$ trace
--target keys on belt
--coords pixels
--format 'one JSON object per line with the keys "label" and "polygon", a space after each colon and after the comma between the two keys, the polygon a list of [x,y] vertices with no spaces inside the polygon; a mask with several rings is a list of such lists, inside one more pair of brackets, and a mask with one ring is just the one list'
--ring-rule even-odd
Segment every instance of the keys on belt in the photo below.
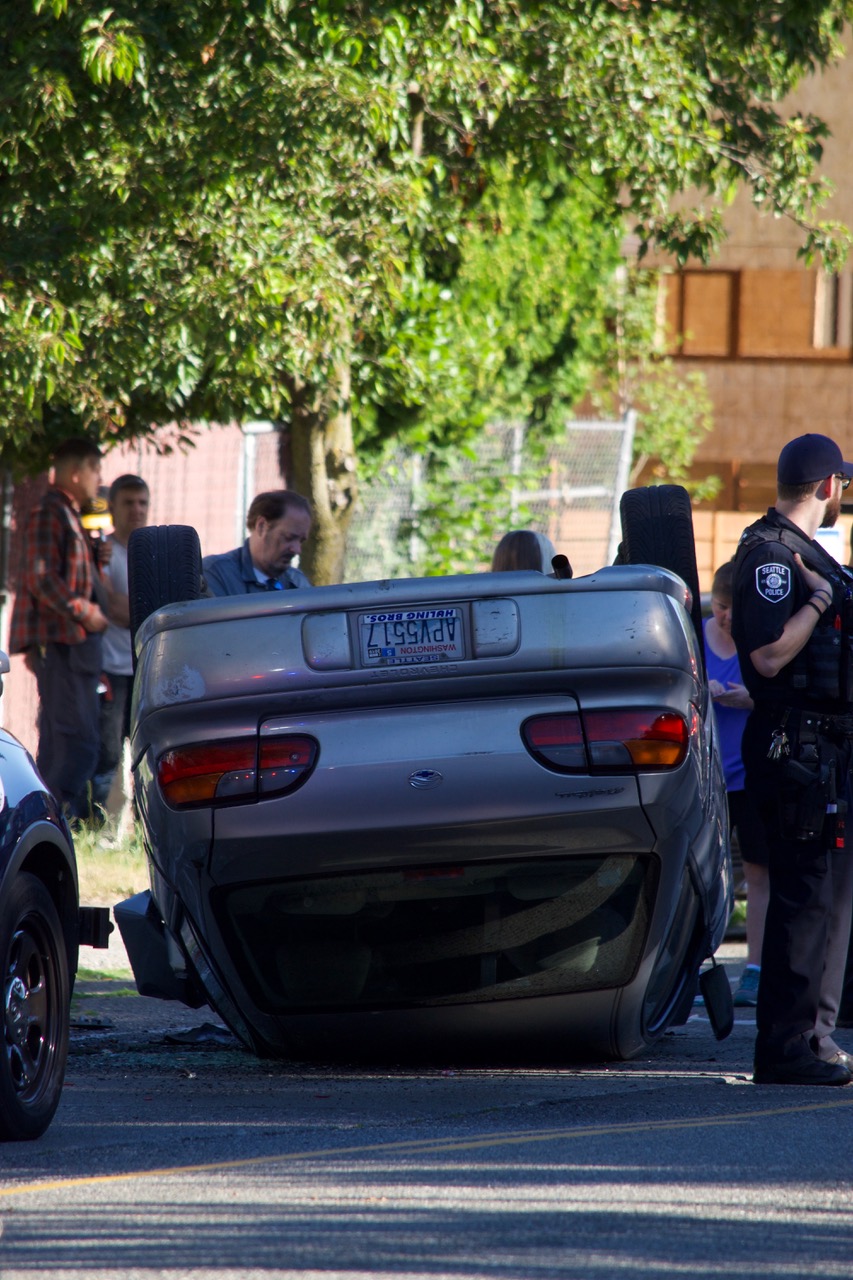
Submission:
{"label": "keys on belt", "polygon": [[779,760],[790,756],[790,742],[784,728],[777,728],[772,731],[770,746],[766,757],[771,760]]}

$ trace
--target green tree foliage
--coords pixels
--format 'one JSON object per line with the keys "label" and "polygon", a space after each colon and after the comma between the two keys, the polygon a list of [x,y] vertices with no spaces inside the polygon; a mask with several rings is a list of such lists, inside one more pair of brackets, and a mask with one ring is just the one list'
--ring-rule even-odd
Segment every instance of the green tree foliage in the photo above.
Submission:
{"label": "green tree foliage", "polygon": [[402,432],[409,443],[429,452],[456,447],[488,420],[521,419],[546,431],[559,428],[609,351],[614,310],[614,275],[620,263],[621,221],[602,217],[602,202],[596,190],[556,171],[549,180],[519,179],[517,165],[509,164],[492,171],[490,184],[472,212],[449,235],[453,236],[452,274],[442,280],[443,255],[437,264],[425,257],[404,275],[401,294],[383,326],[371,334],[373,360],[365,360],[359,371],[358,442],[374,453],[384,439],[396,442]]}
{"label": "green tree foliage", "polygon": [[600,362],[590,381],[590,398],[596,411],[606,417],[619,417],[631,409],[636,415],[632,484],[648,469],[658,481],[684,484],[695,500],[712,499],[720,489],[720,478],[711,476],[698,481],[690,479],[690,469],[698,444],[713,425],[713,409],[704,373],[698,371],[684,372],[664,353],[668,336],[661,327],[658,309],[659,273],[634,270],[621,266],[615,274],[612,298],[612,320]]}
{"label": "green tree foliage", "polygon": [[455,405],[438,402],[439,421],[433,422],[434,405],[425,404],[418,430],[421,478],[410,515],[400,526],[400,547],[410,571],[427,574],[474,571],[488,562],[490,550],[506,529],[529,525],[548,531],[522,499],[523,493],[549,487],[548,437],[559,439],[569,416],[585,390],[596,417],[620,419],[631,409],[635,416],[633,483],[650,472],[655,480],[685,484],[696,500],[713,497],[720,487],[718,477],[689,478],[696,447],[713,424],[712,406],[703,372],[683,373],[667,355],[658,315],[658,273],[626,269],[619,256],[616,230],[588,217],[589,196],[566,195],[551,187],[543,200],[531,184],[501,192],[497,183],[494,193],[506,199],[503,215],[482,239],[475,235],[464,239],[452,314],[459,328],[454,350],[483,354],[488,376],[472,398],[491,424],[502,419],[520,424],[523,443],[512,460],[495,445],[495,433],[484,431],[465,444],[451,427]]}
{"label": "green tree foliage", "polygon": [[[3,403],[1,464],[38,468],[59,435],[82,426],[105,440],[129,437],[162,422],[265,415],[280,421],[294,481],[312,496],[318,516],[314,555],[318,580],[334,576],[357,488],[352,404],[364,409],[366,446],[401,424],[387,406],[413,409],[419,430],[440,368],[452,372],[454,330],[441,291],[456,291],[460,243],[489,225],[476,219],[494,182],[538,183],[537,200],[564,174],[592,193],[605,227],[625,213],[641,242],[705,258],[721,235],[715,198],[746,181],[758,205],[801,224],[804,249],[836,262],[844,237],[814,213],[825,191],[817,172],[824,127],[808,117],[787,117],[777,104],[804,74],[835,58],[851,0],[713,0],[700,6],[685,0],[240,0],[120,0],[111,10],[80,0],[3,0],[0,11],[0,379]],[[541,316],[541,333],[511,337],[506,314],[492,319],[495,398],[528,402],[545,417],[579,377],[571,358],[548,370],[560,317]],[[673,212],[671,197],[686,188],[700,192],[698,207]]]}
{"label": "green tree foliage", "polygon": [[[471,571],[488,563],[491,548],[504,530],[528,522],[531,514],[517,495],[542,486],[549,463],[543,451],[548,436],[559,432],[596,371],[605,369],[612,346],[617,298],[613,283],[620,259],[621,224],[601,217],[602,203],[594,187],[576,183],[555,168],[550,181],[519,180],[515,164],[494,172],[490,185],[460,231],[452,283],[420,279],[393,318],[397,348],[420,375],[398,385],[400,400],[363,407],[359,417],[369,453],[385,439],[392,449],[403,437],[418,452],[420,477],[411,513],[398,530],[409,571],[428,574]],[[522,424],[524,444],[513,471],[494,434],[479,428],[498,421]],[[422,318],[425,297],[431,320],[425,325]]]}

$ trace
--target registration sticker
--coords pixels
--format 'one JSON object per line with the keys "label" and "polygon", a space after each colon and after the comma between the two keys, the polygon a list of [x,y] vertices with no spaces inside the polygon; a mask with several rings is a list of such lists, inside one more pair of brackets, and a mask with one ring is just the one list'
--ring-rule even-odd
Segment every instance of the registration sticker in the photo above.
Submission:
{"label": "registration sticker", "polygon": [[766,564],[759,566],[756,570],[756,587],[759,595],[771,603],[775,603],[784,600],[791,592],[791,570],[787,565],[779,564]]}
{"label": "registration sticker", "polygon": [[460,607],[414,608],[360,615],[359,622],[362,660],[366,666],[395,666],[454,661],[466,658],[462,612]]}

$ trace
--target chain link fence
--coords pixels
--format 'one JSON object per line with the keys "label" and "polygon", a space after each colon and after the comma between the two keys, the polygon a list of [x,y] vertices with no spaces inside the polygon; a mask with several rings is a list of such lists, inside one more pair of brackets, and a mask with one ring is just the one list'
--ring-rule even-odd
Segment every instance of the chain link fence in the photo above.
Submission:
{"label": "chain link fence", "polygon": [[549,441],[544,452],[529,445],[522,423],[496,423],[485,430],[474,448],[456,451],[437,470],[420,455],[401,449],[390,454],[376,480],[364,487],[349,533],[345,580],[354,581],[488,569],[493,547],[508,529],[526,527],[545,534],[569,560],[577,577],[613,561],[620,537],[619,500],[629,481],[635,417],[631,412],[619,421],[580,420],[567,423],[564,438]]}

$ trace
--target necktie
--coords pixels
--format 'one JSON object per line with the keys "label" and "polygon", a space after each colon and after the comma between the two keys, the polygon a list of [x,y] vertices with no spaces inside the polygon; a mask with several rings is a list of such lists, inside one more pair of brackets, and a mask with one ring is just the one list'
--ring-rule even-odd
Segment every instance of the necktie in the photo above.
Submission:
{"label": "necktie", "polygon": [[270,591],[279,590],[283,590],[283,584],[277,579],[273,577],[266,578],[266,589]]}

